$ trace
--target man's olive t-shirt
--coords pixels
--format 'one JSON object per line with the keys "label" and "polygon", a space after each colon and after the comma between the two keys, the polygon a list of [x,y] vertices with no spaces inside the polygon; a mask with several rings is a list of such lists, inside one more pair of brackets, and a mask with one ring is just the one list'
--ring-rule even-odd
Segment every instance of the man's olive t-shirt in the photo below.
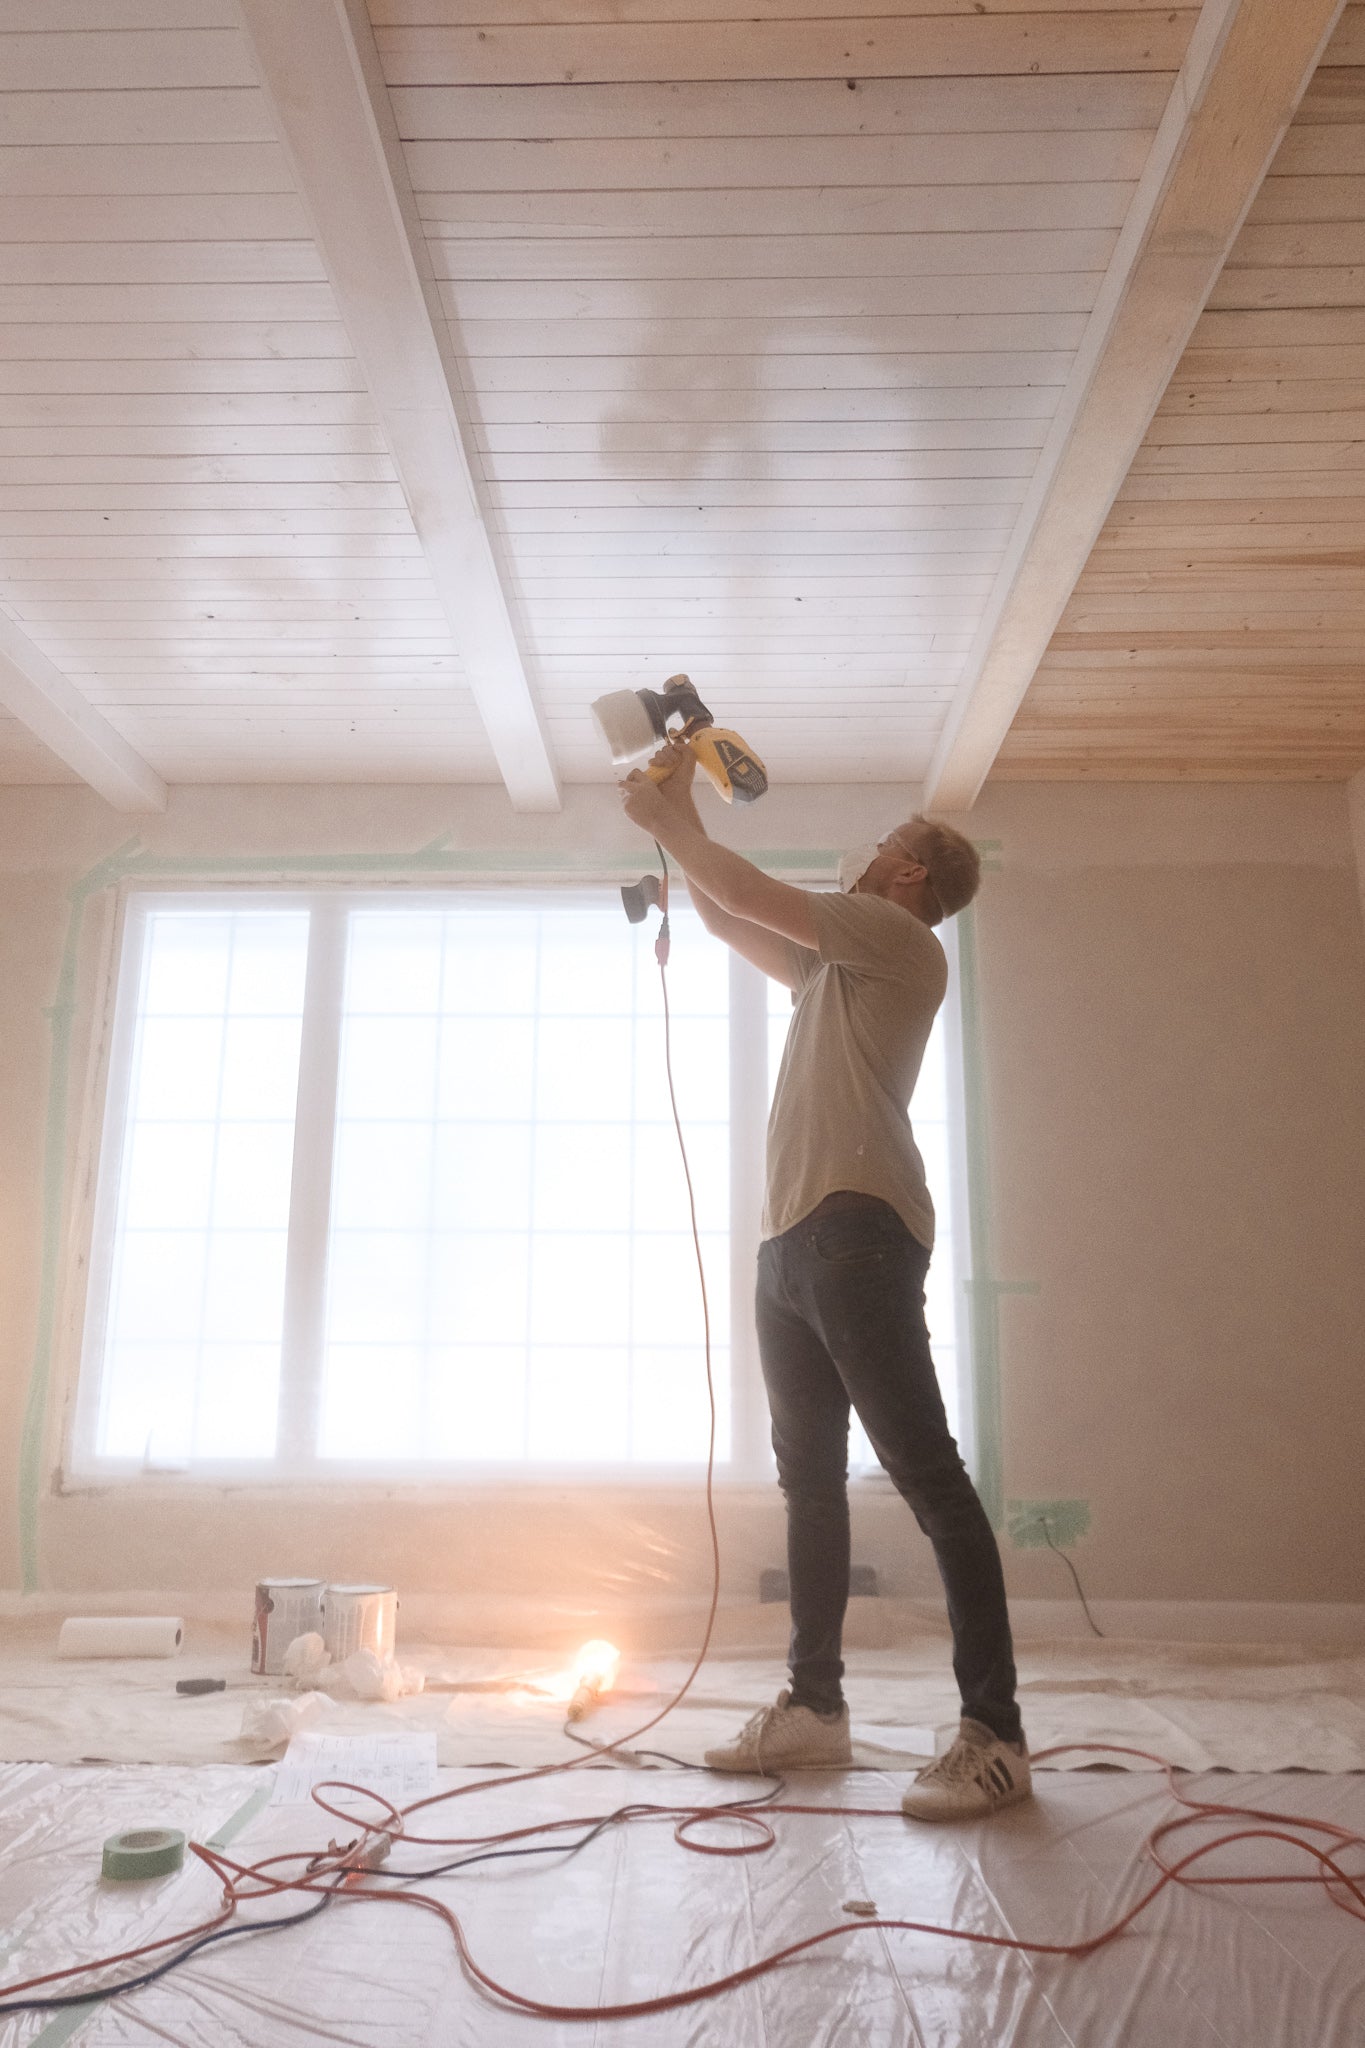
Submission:
{"label": "man's olive t-shirt", "polygon": [[868,1194],[889,1203],[922,1246],[933,1249],[934,1211],[907,1112],[933,1021],[947,988],[947,961],[933,930],[906,910],[877,896],[815,894],[810,898],[819,951],[789,945],[795,1001],[768,1125],[764,1237],[777,1236],[802,1220],[829,1194],[842,1190]]}

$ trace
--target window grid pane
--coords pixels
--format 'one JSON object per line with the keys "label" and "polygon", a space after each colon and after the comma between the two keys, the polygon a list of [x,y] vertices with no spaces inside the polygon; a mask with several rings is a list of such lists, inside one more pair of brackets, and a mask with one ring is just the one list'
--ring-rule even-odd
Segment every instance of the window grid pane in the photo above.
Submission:
{"label": "window grid pane", "polygon": [[[320,1455],[359,1462],[694,1463],[704,1460],[707,1427],[700,1300],[682,1170],[669,1106],[654,933],[625,923],[614,891],[597,903],[556,906],[499,896],[439,909],[359,908],[352,912],[342,1032]],[[721,1460],[729,1456],[729,1033],[727,961],[686,908],[675,913],[670,985],[675,1070],[706,1258]]]}
{"label": "window grid pane", "polygon": [[301,912],[157,910],[146,916],[133,1042],[95,1446],[98,1455],[174,1468],[198,1459],[270,1458],[275,1451],[284,1278],[308,917]]}

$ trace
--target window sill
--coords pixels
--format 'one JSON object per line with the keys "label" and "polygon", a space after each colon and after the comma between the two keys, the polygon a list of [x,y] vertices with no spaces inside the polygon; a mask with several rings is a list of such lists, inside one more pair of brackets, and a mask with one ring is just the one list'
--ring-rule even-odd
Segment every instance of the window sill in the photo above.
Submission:
{"label": "window sill", "polygon": [[[529,1476],[523,1468],[477,1466],[422,1472],[328,1470],[277,1475],[216,1470],[198,1474],[88,1469],[62,1474],[53,1490],[57,1498],[112,1497],[201,1500],[216,1496],[272,1501],[304,1495],[312,1501],[398,1499],[444,1503],[496,1493],[530,1500],[584,1494],[692,1502],[704,1497],[705,1470],[666,1468],[650,1474],[625,1472],[619,1468],[573,1469],[547,1467]],[[717,1469],[713,1481],[717,1496],[770,1499],[776,1488],[776,1475]],[[895,1491],[883,1473],[852,1474],[848,1485],[852,1494]]]}

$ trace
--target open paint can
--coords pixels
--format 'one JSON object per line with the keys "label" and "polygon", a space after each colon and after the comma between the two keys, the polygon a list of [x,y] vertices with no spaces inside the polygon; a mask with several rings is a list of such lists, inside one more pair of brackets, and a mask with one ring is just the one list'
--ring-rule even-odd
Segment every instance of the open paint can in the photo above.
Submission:
{"label": "open paint can", "polygon": [[321,1632],[323,1612],[323,1581],[306,1578],[272,1578],[258,1582],[256,1587],[252,1645],[252,1672],[264,1675],[279,1675],[283,1670],[283,1660],[290,1643],[299,1635]]}
{"label": "open paint can", "polygon": [[393,1587],[364,1584],[328,1584],[325,1588],[323,1630],[325,1643],[334,1663],[339,1663],[358,1649],[371,1650],[382,1662],[395,1652],[397,1600]]}

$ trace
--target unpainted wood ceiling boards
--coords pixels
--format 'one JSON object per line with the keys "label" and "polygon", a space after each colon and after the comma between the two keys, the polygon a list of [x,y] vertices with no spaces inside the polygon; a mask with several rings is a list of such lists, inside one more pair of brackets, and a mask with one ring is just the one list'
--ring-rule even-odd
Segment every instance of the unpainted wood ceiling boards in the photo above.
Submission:
{"label": "unpainted wood ceiling boards", "polygon": [[374,0],[371,13],[436,277],[462,358],[477,441],[515,578],[537,681],[565,779],[600,780],[607,771],[585,708],[599,683],[650,682],[686,666],[787,780],[921,776],[1191,30],[1190,9],[899,7],[890,15],[709,0],[595,6],[594,0]]}
{"label": "unpainted wood ceiling boards", "polygon": [[1365,763],[1365,319],[1365,6],[1347,9],[1191,340],[996,764],[1001,777],[1344,778]]}
{"label": "unpainted wood ceiling boards", "polygon": [[1208,0],[1160,127],[1092,320],[978,632],[925,783],[924,802],[951,809],[970,807],[993,764],[1203,307],[1342,11],[1343,0],[1304,0],[1288,11],[1276,0]]}

